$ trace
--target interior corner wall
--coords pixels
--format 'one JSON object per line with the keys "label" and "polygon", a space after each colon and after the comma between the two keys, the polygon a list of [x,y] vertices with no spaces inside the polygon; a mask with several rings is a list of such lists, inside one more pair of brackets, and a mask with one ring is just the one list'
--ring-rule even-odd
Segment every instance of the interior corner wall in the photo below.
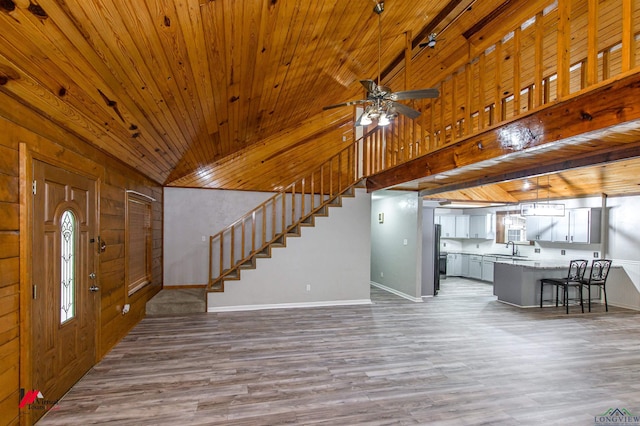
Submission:
{"label": "interior corner wall", "polygon": [[422,289],[421,296],[434,296],[435,284],[434,280],[435,276],[435,270],[438,266],[438,264],[434,262],[435,250],[435,239],[434,226],[435,208],[423,208],[422,211],[422,269]]}
{"label": "interior corner wall", "polygon": [[178,188],[166,187],[164,191],[164,286],[195,285],[205,285],[208,281],[208,267],[209,237],[217,233],[272,196],[274,193],[262,192],[217,190],[212,189]]}
{"label": "interior corner wall", "polygon": [[208,294],[208,312],[273,308],[370,303],[370,285],[369,276],[370,254],[370,196],[362,189],[356,189],[356,197],[342,197],[342,207],[330,207],[328,217],[315,217],[315,227],[301,227],[301,237],[287,237],[285,248],[272,248],[272,258],[257,258],[257,268],[241,270],[241,280],[225,283],[224,292]]}
{"label": "interior corner wall", "polygon": [[417,193],[400,191],[378,191],[372,197],[371,220],[371,281],[390,289],[413,300],[420,300],[422,293],[422,203]]}

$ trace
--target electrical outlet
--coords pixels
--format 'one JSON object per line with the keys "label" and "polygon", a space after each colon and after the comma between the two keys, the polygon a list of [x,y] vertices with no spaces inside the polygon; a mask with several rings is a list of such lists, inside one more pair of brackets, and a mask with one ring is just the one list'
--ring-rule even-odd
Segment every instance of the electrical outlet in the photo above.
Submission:
{"label": "electrical outlet", "polygon": [[201,241],[204,242],[206,241],[206,236],[201,236]]}
{"label": "electrical outlet", "polygon": [[540,248],[535,248],[534,251],[536,253],[540,253]]}
{"label": "electrical outlet", "polygon": [[306,290],[308,293],[311,289],[311,286],[312,285],[308,284],[306,286]]}
{"label": "electrical outlet", "polygon": [[380,272],[380,277],[382,278],[384,276],[383,272]]}
{"label": "electrical outlet", "polygon": [[403,245],[406,245],[404,246],[408,245],[408,240],[406,239],[403,240]]}
{"label": "electrical outlet", "polygon": [[593,257],[597,259],[597,258],[601,257],[599,255],[599,252],[593,252]]}
{"label": "electrical outlet", "polygon": [[476,244],[476,248],[479,249],[479,244]]}
{"label": "electrical outlet", "polygon": [[566,255],[566,250],[562,249],[561,251],[561,255]]}

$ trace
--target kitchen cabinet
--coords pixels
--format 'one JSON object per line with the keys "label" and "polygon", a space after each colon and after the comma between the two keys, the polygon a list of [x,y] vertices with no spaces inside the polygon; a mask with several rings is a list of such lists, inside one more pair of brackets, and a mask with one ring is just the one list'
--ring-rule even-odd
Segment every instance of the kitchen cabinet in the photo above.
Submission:
{"label": "kitchen cabinet", "polygon": [[483,256],[482,279],[484,281],[493,282],[494,278],[494,264],[497,258],[492,256]]}
{"label": "kitchen cabinet", "polygon": [[455,238],[469,238],[469,227],[470,221],[468,215],[455,215]]}
{"label": "kitchen cabinet", "polygon": [[469,268],[468,277],[471,278],[481,280],[482,278],[483,256],[479,255],[469,255]]}
{"label": "kitchen cabinet", "polygon": [[443,215],[439,217],[441,228],[441,238],[454,238],[456,231],[456,225],[455,216],[451,215]]}
{"label": "kitchen cabinet", "polygon": [[526,233],[528,241],[553,241],[552,231],[553,227],[554,218],[549,216],[527,216],[526,221]]}
{"label": "kitchen cabinet", "polygon": [[446,276],[462,276],[462,258],[460,254],[449,253],[447,256],[447,271]]}
{"label": "kitchen cabinet", "polygon": [[469,276],[470,264],[470,255],[468,254],[462,254],[460,255],[461,259],[461,276],[463,277],[467,277]]}
{"label": "kitchen cabinet", "polygon": [[495,238],[494,224],[494,216],[491,214],[487,214],[483,215],[473,215],[469,216],[469,238],[484,239],[491,239]]}
{"label": "kitchen cabinet", "polygon": [[597,208],[579,208],[575,209],[566,210],[565,216],[560,217],[528,216],[526,224],[527,232],[527,239],[532,241],[558,242],[592,244],[600,242],[600,228],[601,209]]}

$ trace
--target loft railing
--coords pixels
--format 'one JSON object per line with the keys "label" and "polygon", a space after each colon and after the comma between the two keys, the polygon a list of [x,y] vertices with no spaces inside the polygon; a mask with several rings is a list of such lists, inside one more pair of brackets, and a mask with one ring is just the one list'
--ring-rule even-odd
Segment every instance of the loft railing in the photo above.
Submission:
{"label": "loft railing", "polygon": [[273,244],[283,240],[286,234],[299,232],[297,227],[330,204],[346,190],[353,186],[362,176],[361,164],[357,160],[357,143],[344,149],[310,173],[300,178],[293,183],[277,192],[267,200],[215,235],[210,237],[209,250],[209,288],[236,274],[239,267]]}
{"label": "loft railing", "polygon": [[364,136],[363,169],[366,177],[434,151],[458,141],[547,106],[567,99],[628,74],[640,71],[640,2],[628,0],[559,0],[542,4],[538,12],[515,27],[508,28],[501,34],[484,34],[469,42],[470,60],[441,81],[430,85],[441,90],[438,98],[414,102],[413,107],[421,111],[422,115],[413,121],[401,115],[386,128],[379,127]]}

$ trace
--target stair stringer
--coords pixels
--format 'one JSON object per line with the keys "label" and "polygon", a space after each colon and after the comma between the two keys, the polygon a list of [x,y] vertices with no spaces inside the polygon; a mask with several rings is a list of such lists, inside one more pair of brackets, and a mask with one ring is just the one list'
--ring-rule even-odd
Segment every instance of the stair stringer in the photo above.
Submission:
{"label": "stair stringer", "polygon": [[243,269],[239,280],[227,283],[224,292],[208,292],[208,312],[294,306],[309,306],[329,304],[343,304],[370,303],[370,226],[371,221],[370,196],[364,189],[356,189],[354,197],[342,198],[342,208],[332,210],[329,217],[316,216],[314,227],[300,227],[301,238],[286,239],[286,249],[273,248],[270,259],[256,258],[256,269]]}

